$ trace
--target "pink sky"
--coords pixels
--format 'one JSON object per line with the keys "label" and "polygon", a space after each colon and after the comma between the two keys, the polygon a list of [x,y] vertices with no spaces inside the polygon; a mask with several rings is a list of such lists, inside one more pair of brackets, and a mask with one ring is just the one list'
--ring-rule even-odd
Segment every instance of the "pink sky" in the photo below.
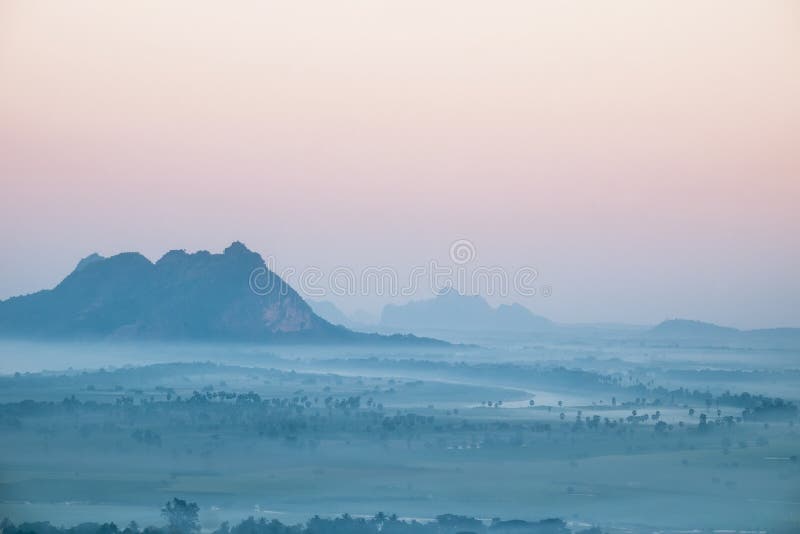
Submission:
{"label": "pink sky", "polygon": [[[553,290],[553,297],[522,300],[531,308],[560,321],[620,321],[649,324],[675,315],[739,326],[800,326],[800,209],[800,3],[787,1],[603,2],[412,2],[201,2],[34,1],[0,3],[0,251],[0,298],[55,285],[87,253],[138,250],[155,259],[171,248],[220,250],[235,238],[286,266],[393,265],[402,269],[446,255],[450,242],[461,237],[474,241],[484,265],[535,266]],[[380,306],[378,298],[339,303],[346,309]]]}

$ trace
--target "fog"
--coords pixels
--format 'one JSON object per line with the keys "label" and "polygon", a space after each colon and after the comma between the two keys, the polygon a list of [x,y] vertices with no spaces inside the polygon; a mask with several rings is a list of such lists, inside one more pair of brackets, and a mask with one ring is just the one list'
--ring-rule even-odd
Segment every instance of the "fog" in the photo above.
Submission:
{"label": "fog", "polygon": [[[0,384],[0,514],[15,524],[44,519],[67,527],[86,522],[163,526],[163,504],[176,497],[198,505],[201,529],[214,532],[226,520],[233,526],[251,516],[326,532],[385,528],[375,513],[397,514],[396,527],[454,533],[465,526],[437,516],[450,513],[478,519],[482,528],[505,533],[497,518],[528,521],[520,532],[576,532],[597,526],[603,533],[735,529],[776,531],[797,529],[800,502],[797,428],[800,375],[791,350],[649,345],[611,328],[594,327],[540,336],[536,344],[524,336],[472,335],[478,343],[436,347],[273,346],[244,344],[146,344],[2,342]],[[313,516],[332,519],[350,513],[345,523],[307,523]],[[550,517],[564,523],[538,524]]]}

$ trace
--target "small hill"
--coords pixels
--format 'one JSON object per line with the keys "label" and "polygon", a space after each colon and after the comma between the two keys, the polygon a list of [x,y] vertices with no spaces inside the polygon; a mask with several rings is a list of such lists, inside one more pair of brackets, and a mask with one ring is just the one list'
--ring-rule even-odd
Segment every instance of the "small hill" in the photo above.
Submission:
{"label": "small hill", "polygon": [[662,322],[651,329],[650,333],[654,335],[694,337],[713,336],[734,336],[742,332],[734,328],[720,326],[712,323],[683,319],[670,319]]}
{"label": "small hill", "polygon": [[717,325],[712,323],[683,319],[670,319],[662,322],[651,329],[645,334],[647,339],[661,343],[679,344],[685,346],[721,346],[747,348],[791,349],[800,348],[800,329],[794,328],[783,328],[744,330]]}

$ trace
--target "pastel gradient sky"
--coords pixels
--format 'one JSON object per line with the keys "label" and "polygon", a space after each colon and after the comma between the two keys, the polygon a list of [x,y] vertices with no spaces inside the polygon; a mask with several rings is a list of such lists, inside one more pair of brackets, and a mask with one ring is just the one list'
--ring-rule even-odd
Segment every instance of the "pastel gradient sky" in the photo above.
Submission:
{"label": "pastel gradient sky", "polygon": [[[554,294],[521,301],[557,321],[653,323],[676,315],[742,327],[800,326],[800,2],[776,0],[553,2],[519,1],[270,2],[138,1],[134,2],[5,0],[0,5],[0,298],[53,286],[86,254],[138,250],[154,260],[171,248],[220,250],[236,238],[285,266],[391,265],[403,269],[445,256],[453,239],[470,238],[484,265],[535,266]],[[343,308],[380,306],[378,297],[340,302]]]}

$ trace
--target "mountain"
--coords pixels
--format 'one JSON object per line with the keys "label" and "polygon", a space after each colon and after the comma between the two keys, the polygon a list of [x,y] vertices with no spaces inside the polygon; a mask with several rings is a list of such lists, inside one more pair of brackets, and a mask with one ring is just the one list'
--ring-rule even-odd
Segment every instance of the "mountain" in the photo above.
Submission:
{"label": "mountain", "polygon": [[332,302],[324,300],[307,300],[308,303],[316,314],[332,324],[340,325],[348,327],[352,327],[352,322],[350,318],[334,304]]}
{"label": "mountain", "polygon": [[800,328],[780,328],[749,330],[740,330],[735,328],[720,326],[712,323],[683,319],[672,319],[661,322],[646,333],[646,339],[662,343],[678,344],[684,346],[721,346],[747,348],[793,349],[800,348]]}
{"label": "mountain", "polygon": [[308,300],[307,302],[315,313],[327,321],[335,325],[340,325],[353,330],[368,332],[374,330],[377,325],[377,318],[365,311],[360,309],[355,311],[351,314],[347,314],[332,302],[327,300]]}
{"label": "mountain", "polygon": [[444,343],[412,337],[391,337],[357,333],[324,320],[287,284],[267,267],[260,255],[249,250],[241,242],[234,242],[219,255],[203,251],[190,254],[180,250],[169,251],[154,264],[139,253],[123,253],[107,258],[94,254],[80,261],[74,271],[53,289],[0,301],[0,334],[9,337],[48,338],[181,339],[248,340],[291,342],[300,341],[384,342],[389,341]]}
{"label": "mountain", "polygon": [[552,326],[551,321],[535,314],[520,304],[502,305],[497,308],[492,308],[483,297],[463,295],[454,290],[448,290],[431,299],[410,302],[404,305],[388,305],[383,308],[380,325],[385,328],[403,329],[411,331],[424,330],[468,330],[491,331],[528,331],[545,329]]}

